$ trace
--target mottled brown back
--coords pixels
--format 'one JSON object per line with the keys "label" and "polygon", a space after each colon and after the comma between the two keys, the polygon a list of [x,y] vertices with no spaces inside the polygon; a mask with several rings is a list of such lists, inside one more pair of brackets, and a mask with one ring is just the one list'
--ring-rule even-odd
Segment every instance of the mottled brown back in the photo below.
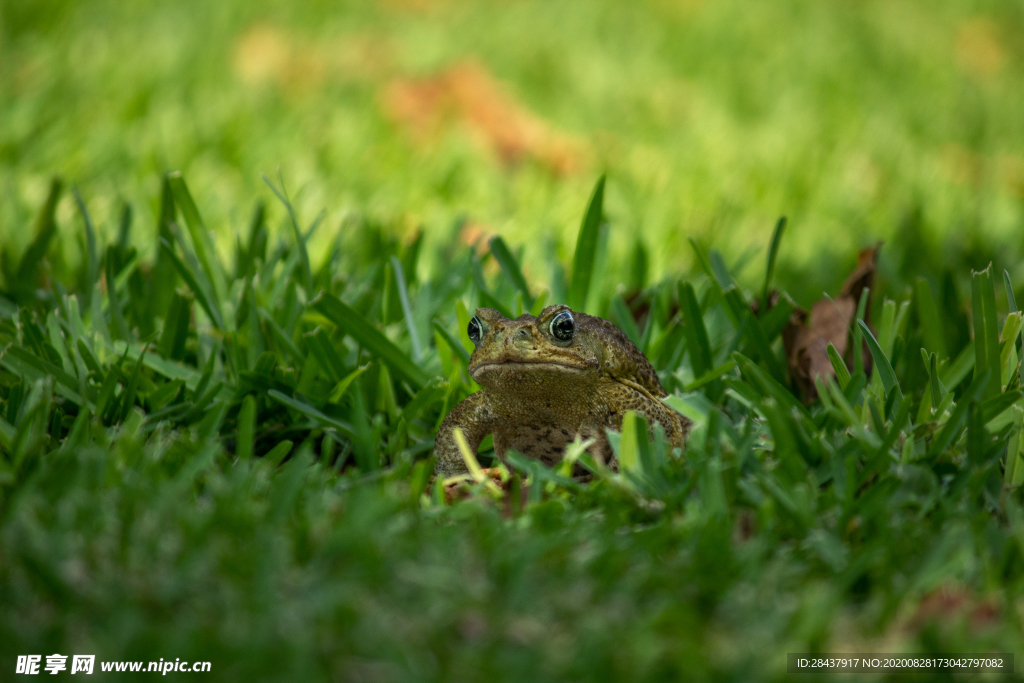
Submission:
{"label": "mottled brown back", "polygon": [[615,347],[614,352],[606,354],[602,360],[602,371],[616,379],[625,379],[634,381],[658,399],[668,395],[661,385],[656,372],[646,357],[620,329],[612,323],[604,319],[586,314],[576,313],[574,317],[579,330],[585,333],[599,335],[603,344]]}

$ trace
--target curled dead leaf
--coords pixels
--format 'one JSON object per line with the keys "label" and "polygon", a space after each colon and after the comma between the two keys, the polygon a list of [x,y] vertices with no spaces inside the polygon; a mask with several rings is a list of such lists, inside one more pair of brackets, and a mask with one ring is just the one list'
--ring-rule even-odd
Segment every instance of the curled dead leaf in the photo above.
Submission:
{"label": "curled dead leaf", "polygon": [[[847,278],[838,296],[834,298],[823,298],[814,304],[810,312],[800,309],[794,312],[782,335],[791,377],[806,402],[810,402],[818,398],[814,378],[819,377],[826,381],[836,375],[826,350],[830,342],[850,366],[850,328],[854,320],[859,300],[864,289],[870,288],[873,283],[880,243],[874,247],[863,250],[858,254],[858,265]],[[863,356],[866,368],[870,369],[870,355],[865,347]]]}

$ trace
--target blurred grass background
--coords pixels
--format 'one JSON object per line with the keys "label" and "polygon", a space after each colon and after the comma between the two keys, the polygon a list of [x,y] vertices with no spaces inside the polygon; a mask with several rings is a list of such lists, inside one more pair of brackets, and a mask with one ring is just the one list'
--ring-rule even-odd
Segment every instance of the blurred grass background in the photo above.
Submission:
{"label": "blurred grass background", "polygon": [[[444,244],[460,228],[464,241],[496,232],[524,250],[526,277],[542,282],[548,258],[570,259],[582,206],[597,174],[607,169],[611,248],[627,254],[638,239],[648,248],[652,277],[686,271],[693,256],[685,239],[694,235],[736,258],[767,243],[773,219],[785,212],[791,221],[780,263],[781,285],[808,301],[838,283],[858,248],[879,239],[904,241],[905,262],[927,252],[933,262],[956,264],[968,253],[977,267],[993,256],[1019,278],[1024,184],[1024,4],[1011,2],[875,1],[676,2],[383,0],[340,3],[202,2],[0,1],[0,240],[20,252],[55,171],[80,186],[103,233],[114,233],[121,200],[152,209],[136,232],[146,254],[155,249],[155,202],[164,170],[182,169],[225,253],[248,219],[253,197],[269,195],[258,174],[281,171],[307,221],[323,209],[332,228],[313,239],[313,254],[321,252],[345,217],[358,212],[401,237],[423,227],[429,243]],[[69,260],[81,259],[72,199],[65,197],[57,213]],[[609,263],[627,278],[625,258]],[[284,218],[274,203],[272,226]]]}
{"label": "blurred grass background", "polygon": [[[1021,642],[1024,547],[1018,324],[1012,284],[1024,282],[1021,231],[1024,208],[1024,4],[1003,2],[573,2],[398,0],[346,3],[0,1],[0,309],[0,661],[31,652],[97,653],[100,658],[213,660],[217,679],[509,680],[672,680],[681,670],[699,680],[782,678],[782,653],[802,651],[1008,651]],[[486,292],[513,311],[519,294],[507,272],[486,282],[466,244],[499,233],[523,258],[527,294],[565,279],[590,190],[607,171],[607,255],[592,284],[606,296],[624,282],[648,308],[642,345],[676,393],[708,370],[695,360],[701,328],[715,366],[744,361],[720,380],[683,392],[700,423],[683,460],[665,460],[631,485],[551,486],[511,520],[481,497],[447,506],[440,485],[428,489],[430,441],[442,414],[473,389],[457,347],[469,308]],[[854,369],[846,413],[822,404],[784,412],[799,400],[735,350],[771,360],[781,329],[762,341],[728,305],[758,300],[767,279],[807,306],[850,274],[858,248],[886,239],[872,296],[896,391]],[[306,227],[322,209],[327,220],[305,250],[261,176],[279,169]],[[67,191],[55,211],[60,240],[50,240],[47,195],[55,172],[82,190],[81,214]],[[781,213],[790,217],[774,281],[761,269],[771,228]],[[732,272],[717,267],[693,268],[690,235],[724,253]],[[198,212],[216,234],[221,258],[199,261],[190,244],[204,244]],[[136,210],[130,237],[143,252],[139,260],[118,235],[124,201]],[[263,198],[277,239],[249,226],[253,202]],[[169,247],[154,259],[161,196]],[[220,274],[225,315],[204,314]],[[695,302],[682,314],[669,310],[688,291]],[[1002,383],[984,384],[997,356]],[[166,277],[178,250],[187,264]],[[82,222],[88,206],[100,237]],[[588,309],[616,312],[609,299]]]}

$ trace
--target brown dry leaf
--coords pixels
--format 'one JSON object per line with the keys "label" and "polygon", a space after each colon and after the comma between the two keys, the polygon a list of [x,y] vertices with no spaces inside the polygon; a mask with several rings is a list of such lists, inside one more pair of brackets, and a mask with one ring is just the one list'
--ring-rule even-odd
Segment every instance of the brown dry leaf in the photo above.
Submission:
{"label": "brown dry leaf", "polygon": [[433,77],[419,80],[396,79],[385,90],[382,98],[385,112],[408,131],[417,142],[424,144],[453,122],[464,125],[505,163],[512,164],[528,159],[536,160],[557,174],[570,174],[583,166],[585,150],[578,141],[554,129],[514,99],[488,71],[475,62],[465,62],[456,65]]}
{"label": "brown dry leaf", "polygon": [[858,253],[858,264],[845,281],[840,293],[840,297],[851,297],[858,302],[863,289],[872,285],[876,269],[878,254],[881,247],[881,241],[873,247],[862,250]]}
{"label": "brown dry leaf", "polygon": [[[810,314],[802,309],[795,311],[783,333],[783,340],[791,376],[806,402],[811,402],[818,397],[814,381],[817,376],[826,381],[835,375],[827,350],[828,343],[832,343],[839,355],[848,360],[849,330],[854,319],[861,294],[865,287],[870,287],[874,277],[880,243],[874,247],[859,252],[857,266],[848,277],[836,299],[824,298],[813,305]],[[864,360],[866,367],[869,362],[870,355],[865,349]]]}
{"label": "brown dry leaf", "polygon": [[907,627],[913,630],[918,630],[928,622],[946,623],[965,616],[973,628],[980,628],[993,623],[998,617],[1000,613],[999,605],[995,601],[980,599],[971,589],[953,585],[947,585],[936,589],[925,595],[908,621]]}

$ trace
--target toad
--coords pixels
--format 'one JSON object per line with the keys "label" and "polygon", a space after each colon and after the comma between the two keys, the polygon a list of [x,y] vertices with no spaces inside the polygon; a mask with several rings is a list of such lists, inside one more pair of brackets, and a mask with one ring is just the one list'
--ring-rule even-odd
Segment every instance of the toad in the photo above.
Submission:
{"label": "toad", "polygon": [[469,365],[470,376],[483,388],[456,405],[441,423],[435,440],[436,474],[447,477],[468,471],[452,432],[461,427],[474,454],[485,436],[491,433],[497,457],[503,461],[509,448],[551,466],[561,460],[565,447],[577,437],[595,440],[588,450],[595,459],[617,470],[617,464],[604,429],[620,431],[626,410],[632,410],[645,417],[649,425],[660,424],[671,446],[682,446],[692,422],[659,400],[667,395],[647,358],[614,324],[598,317],[576,312],[563,304],[546,307],[538,317],[523,315],[511,321],[492,308],[479,308],[469,324],[467,333],[475,346]]}

